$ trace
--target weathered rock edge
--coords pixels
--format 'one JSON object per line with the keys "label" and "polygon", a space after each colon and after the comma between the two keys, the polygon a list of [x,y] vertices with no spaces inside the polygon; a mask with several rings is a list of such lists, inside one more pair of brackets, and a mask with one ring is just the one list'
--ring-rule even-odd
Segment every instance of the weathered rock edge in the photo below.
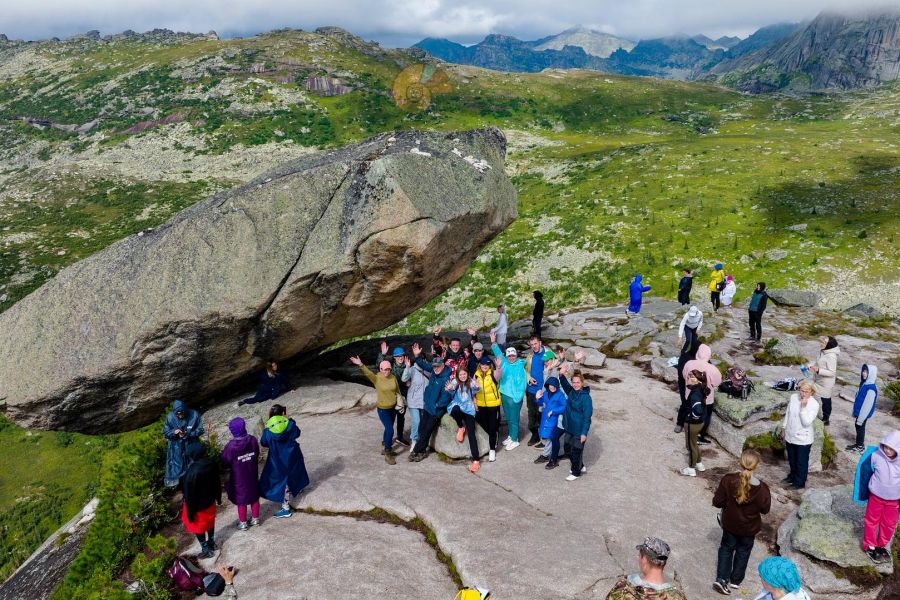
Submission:
{"label": "weathered rock edge", "polygon": [[396,322],[456,282],[482,247],[517,216],[515,191],[504,172],[506,138],[497,127],[446,134],[412,131],[384,134],[338,150],[316,154],[287,163],[253,181],[188,208],[157,229],[128,238],[68,268],[0,316],[0,410],[23,426],[93,432],[126,430],[153,421],[174,397],[201,402],[258,367],[265,356],[283,359],[350,337],[366,334]]}

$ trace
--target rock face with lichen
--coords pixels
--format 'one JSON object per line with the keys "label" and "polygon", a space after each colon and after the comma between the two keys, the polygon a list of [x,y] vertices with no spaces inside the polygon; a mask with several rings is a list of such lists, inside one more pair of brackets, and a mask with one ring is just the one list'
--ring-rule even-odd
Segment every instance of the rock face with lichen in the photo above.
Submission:
{"label": "rock face with lichen", "polygon": [[182,212],[154,231],[128,238],[72,266],[0,316],[0,396],[6,416],[25,426],[95,432],[129,429],[152,421],[176,397],[202,401],[260,366],[263,357],[283,359],[374,331],[396,322],[456,282],[484,244],[516,218],[516,193],[504,172],[505,136],[496,128],[445,134],[418,132],[384,134],[345,148],[306,157],[279,167],[244,186],[214,196]]}

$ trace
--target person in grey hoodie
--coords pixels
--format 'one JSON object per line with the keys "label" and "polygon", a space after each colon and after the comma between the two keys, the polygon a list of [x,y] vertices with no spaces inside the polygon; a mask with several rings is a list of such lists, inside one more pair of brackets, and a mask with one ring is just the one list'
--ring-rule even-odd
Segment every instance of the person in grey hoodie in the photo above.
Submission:
{"label": "person in grey hoodie", "polygon": [[413,448],[418,440],[418,435],[421,418],[421,412],[424,408],[424,392],[428,382],[428,377],[426,373],[412,361],[408,356],[404,356],[404,369],[401,375],[401,380],[409,386],[407,392],[407,410],[410,416],[411,422],[411,431],[410,436]]}
{"label": "person in grey hoodie", "polygon": [[697,306],[692,305],[682,318],[679,328],[678,341],[680,345],[684,339],[684,344],[680,353],[684,354],[697,346],[699,340],[698,336],[699,332],[703,325],[703,313]]}
{"label": "person in grey hoodie", "polygon": [[832,406],[831,402],[833,389],[836,379],[837,363],[840,350],[837,340],[831,336],[822,336],[820,339],[821,351],[815,363],[809,363],[808,368],[815,373],[815,380],[816,394],[822,406],[822,421],[825,426],[829,425]]}

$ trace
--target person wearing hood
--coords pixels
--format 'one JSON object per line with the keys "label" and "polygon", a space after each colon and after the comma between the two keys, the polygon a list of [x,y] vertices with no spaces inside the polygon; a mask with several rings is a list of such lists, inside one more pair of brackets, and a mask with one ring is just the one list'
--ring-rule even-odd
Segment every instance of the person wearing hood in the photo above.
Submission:
{"label": "person wearing hood", "polygon": [[492,333],[490,337],[492,345],[491,350],[496,360],[496,370],[499,374],[499,389],[501,396],[501,401],[508,428],[508,435],[503,444],[506,450],[513,450],[519,446],[519,432],[520,418],[523,401],[526,392],[528,376],[526,369],[526,360],[518,357],[518,351],[511,346],[502,351],[496,342],[496,335]]}
{"label": "person wearing hood", "polygon": [[693,275],[690,269],[685,268],[683,271],[683,275],[679,282],[678,293],[678,301],[682,306],[690,304],[690,294],[693,283]]}
{"label": "person wearing hood", "polygon": [[200,558],[210,558],[217,548],[214,539],[214,533],[217,505],[221,505],[221,481],[218,469],[214,461],[206,457],[206,448],[200,443],[189,445],[187,457],[189,464],[182,481],[183,503],[181,518],[188,532],[195,534],[201,546]]}
{"label": "person wearing hood", "polygon": [[699,433],[698,444],[705,445],[711,441],[706,437],[712,416],[712,406],[715,401],[715,392],[722,381],[722,375],[718,368],[710,363],[710,359],[712,354],[710,346],[701,343],[697,349],[696,358],[685,363],[683,370],[683,375],[686,381],[689,373],[697,369],[704,373],[706,384],[704,422],[703,426]]}
{"label": "person wearing hood", "polygon": [[535,302],[533,313],[533,335],[537,336],[540,340],[541,336],[541,330],[544,311],[544,301],[542,291],[534,290],[533,295]]}
{"label": "person wearing hood", "polygon": [[[225,485],[225,491],[230,501],[236,506],[239,519],[238,529],[243,531],[252,526],[259,525],[260,504],[259,499],[258,478],[259,447],[257,438],[247,433],[244,418],[237,417],[228,422],[228,428],[234,438],[225,445],[221,456],[223,464],[229,469],[230,475]],[[247,519],[247,505],[251,506],[252,521]]]}
{"label": "person wearing hood", "polygon": [[721,293],[721,303],[726,306],[730,306],[732,304],[736,291],[736,284],[732,275],[727,275],[725,282],[725,286]]}
{"label": "person wearing hood", "polygon": [[750,300],[748,307],[748,315],[750,330],[750,340],[761,341],[761,323],[762,315],[766,308],[768,297],[766,291],[766,284],[763,282],[758,282]]}
{"label": "person wearing hood", "polygon": [[814,390],[814,384],[808,380],[802,380],[797,388],[797,393],[791,395],[782,423],[785,443],[790,469],[789,474],[785,477],[784,482],[792,484],[793,489],[801,489],[805,487],[808,473],[809,454],[815,437],[814,430],[814,422],[818,414],[819,404],[813,396]]}
{"label": "person wearing hood", "polygon": [[837,340],[831,336],[824,336],[819,339],[821,350],[816,362],[808,365],[809,369],[815,373],[814,383],[817,395],[822,407],[822,417],[823,425],[828,426],[832,409],[832,394],[836,379],[837,365],[840,350]]}
{"label": "person wearing hood", "polygon": [[174,401],[173,408],[166,417],[163,427],[163,434],[167,441],[167,454],[164,481],[165,487],[176,487],[187,468],[186,454],[189,447],[200,443],[199,438],[205,433],[201,418],[198,412],[188,407],[186,403],[180,399]]}
{"label": "person wearing hood", "polygon": [[894,534],[900,515],[900,461],[897,456],[900,451],[900,431],[894,430],[886,435],[870,458],[871,462],[872,474],[868,484],[869,495],[864,520],[864,532],[861,546],[875,563],[890,562],[892,553],[887,549]]}
{"label": "person wearing hood", "polygon": [[703,313],[697,306],[692,305],[683,317],[680,323],[678,337],[678,342],[680,345],[684,341],[681,351],[681,354],[689,353],[691,349],[697,345],[699,339],[698,335],[703,325]]}
{"label": "person wearing hood", "polygon": [[720,308],[720,295],[725,287],[725,281],[724,266],[720,263],[716,263],[714,267],[708,287],[710,294],[710,301],[713,306],[715,312]]}
{"label": "person wearing hood", "polygon": [[301,433],[294,420],[286,416],[286,407],[276,404],[271,407],[260,442],[262,446],[269,449],[266,462],[259,480],[259,488],[262,496],[270,501],[281,503],[281,509],[273,515],[277,518],[290,517],[292,513],[289,502],[292,496],[298,495],[310,482],[303,455],[297,440]]}
{"label": "person wearing hood", "polygon": [[[375,374],[363,363],[359,356],[350,357],[350,362],[359,367],[363,373],[376,389],[377,398],[376,405],[376,410],[383,427],[383,448],[381,453],[385,458],[386,464],[395,465],[396,461],[393,449],[394,431],[394,425],[397,407],[404,407],[402,395],[398,403],[398,398],[400,391],[400,381],[393,373],[393,367],[391,362],[387,360],[379,361],[379,374]],[[402,431],[398,435],[402,436]]]}
{"label": "person wearing hood", "polygon": [[535,464],[548,463],[553,463],[554,467],[546,467],[553,469],[558,463],[559,447],[560,439],[564,431],[562,427],[562,416],[565,412],[567,400],[566,395],[562,392],[558,377],[549,377],[546,382],[543,389],[538,391],[537,398],[541,414],[541,421],[538,434],[545,445],[542,454],[534,460]]}
{"label": "person wearing hood", "polygon": [[644,285],[642,281],[642,274],[636,274],[629,287],[629,299],[630,301],[626,313],[639,314],[642,306],[642,298],[643,294],[651,290],[651,286]]}
{"label": "person wearing hood", "polygon": [[484,354],[480,359],[478,368],[473,375],[473,381],[477,383],[478,391],[476,395],[476,401],[477,409],[475,417],[476,421],[487,433],[489,442],[489,462],[495,462],[500,423],[501,395],[498,384],[499,374],[495,368],[492,360]]}
{"label": "person wearing hood", "polygon": [[718,554],[716,580],[712,587],[721,594],[730,595],[732,589],[738,589],[743,581],[756,536],[762,528],[762,515],[769,513],[771,506],[771,494],[767,485],[756,477],[754,473],[761,460],[759,454],[753,449],[744,450],[740,458],[741,472],[724,474],[715,492],[712,503],[714,507],[722,509],[721,519],[722,533]]}
{"label": "person wearing hood", "polygon": [[787,558],[776,556],[767,558],[760,563],[757,569],[761,579],[764,592],[757,596],[754,600],[811,600],[809,595],[802,587],[802,581],[795,565]]}
{"label": "person wearing hood", "polygon": [[422,349],[416,342],[412,346],[412,352],[415,359],[415,364],[428,379],[427,383],[423,392],[423,409],[420,422],[417,441],[407,459],[411,462],[419,462],[426,457],[431,437],[438,428],[442,417],[451,401],[451,395],[445,388],[447,382],[452,375],[452,370],[447,366],[441,356],[435,355],[429,363],[421,357]]}
{"label": "person wearing hood", "polygon": [[571,463],[571,471],[565,480],[574,481],[587,471],[582,462],[583,453],[591,423],[593,411],[593,406],[589,387],[584,386],[584,378],[580,371],[574,371],[571,376],[571,384],[567,377],[571,363],[566,362],[559,369],[559,379],[561,386],[567,397],[566,408],[563,415],[564,441],[564,451],[569,456]]}
{"label": "person wearing hood", "polygon": [[853,409],[853,416],[855,420],[856,437],[855,443],[845,447],[849,451],[860,452],[864,451],[866,422],[873,416],[876,407],[878,394],[877,383],[877,365],[864,364],[861,369],[860,386],[855,397]]}

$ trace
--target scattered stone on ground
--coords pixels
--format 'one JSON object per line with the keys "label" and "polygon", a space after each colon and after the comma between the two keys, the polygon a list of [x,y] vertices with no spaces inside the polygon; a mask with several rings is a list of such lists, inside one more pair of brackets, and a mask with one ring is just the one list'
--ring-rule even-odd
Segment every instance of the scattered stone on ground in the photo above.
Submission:
{"label": "scattered stone on ground", "polygon": [[781,288],[773,288],[766,290],[770,299],[777,304],[786,306],[803,307],[814,307],[820,302],[820,295],[812,291]]}

